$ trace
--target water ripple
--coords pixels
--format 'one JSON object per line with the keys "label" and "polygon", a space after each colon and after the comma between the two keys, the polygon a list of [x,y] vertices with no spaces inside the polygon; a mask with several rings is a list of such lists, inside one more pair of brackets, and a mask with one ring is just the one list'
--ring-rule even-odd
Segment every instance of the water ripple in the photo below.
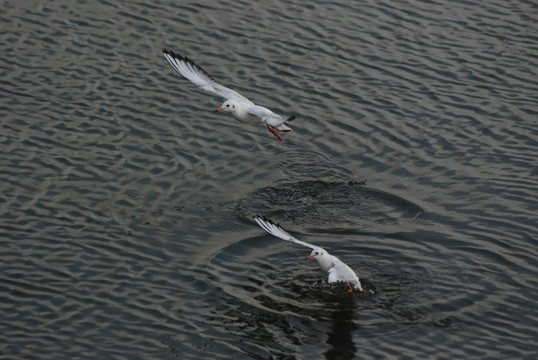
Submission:
{"label": "water ripple", "polygon": [[[251,2],[143,3],[40,3],[30,7],[4,0],[0,12],[5,31],[0,33],[0,127],[0,165],[3,181],[0,196],[2,258],[0,344],[5,358],[145,358],[212,359],[318,358],[335,359],[404,357],[489,358],[535,358],[535,320],[537,236],[537,84],[535,6],[530,2],[367,2]],[[295,114],[294,131],[278,141],[260,124],[244,125],[213,111],[222,101],[176,75],[160,54],[165,46],[193,58],[223,84],[284,115]],[[272,217],[299,238],[324,246],[351,265],[372,292],[352,300],[341,287],[328,285],[316,265],[304,261],[305,250],[266,235],[250,218],[256,213]]]}

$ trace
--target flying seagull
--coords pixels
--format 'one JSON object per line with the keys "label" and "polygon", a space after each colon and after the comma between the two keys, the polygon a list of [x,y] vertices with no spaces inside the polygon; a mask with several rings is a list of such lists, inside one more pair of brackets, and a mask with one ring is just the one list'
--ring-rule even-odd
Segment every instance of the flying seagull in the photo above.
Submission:
{"label": "flying seagull", "polygon": [[211,75],[193,61],[187,57],[163,48],[163,55],[177,72],[203,90],[213,93],[227,99],[215,112],[229,112],[236,119],[242,122],[249,122],[260,121],[265,122],[269,131],[281,141],[280,133],[293,131],[284,122],[295,120],[295,115],[285,119],[281,116],[262,106],[257,105],[245,97],[233,90],[221,85],[215,81]]}

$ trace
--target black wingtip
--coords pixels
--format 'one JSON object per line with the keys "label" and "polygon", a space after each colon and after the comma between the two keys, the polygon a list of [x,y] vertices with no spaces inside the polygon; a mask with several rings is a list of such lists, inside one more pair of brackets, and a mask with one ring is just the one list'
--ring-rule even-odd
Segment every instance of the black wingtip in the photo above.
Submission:
{"label": "black wingtip", "polygon": [[273,221],[265,216],[262,216],[258,214],[257,214],[253,216],[253,219],[260,219],[264,221],[265,222],[275,225]]}
{"label": "black wingtip", "polygon": [[253,216],[254,219],[258,219],[263,221],[266,222],[272,222],[264,216],[258,215],[260,214],[255,214],[257,215]]}
{"label": "black wingtip", "polygon": [[215,81],[213,77],[205,70],[200,66],[196,64],[193,60],[187,57],[173,51],[163,48],[161,53],[171,56],[171,57],[190,64],[192,66],[196,68],[200,71],[210,79],[214,81]]}
{"label": "black wingtip", "polygon": [[169,50],[165,48],[163,48],[162,51],[163,54],[166,54],[175,58],[177,58],[181,60],[192,61],[186,57],[181,55],[180,54],[175,52],[171,50]]}
{"label": "black wingtip", "polygon": [[286,121],[287,122],[291,122],[296,119],[296,116],[294,115],[290,116]]}
{"label": "black wingtip", "polygon": [[280,224],[278,223],[276,223],[272,220],[264,216],[263,219],[267,222],[277,227],[282,228]]}

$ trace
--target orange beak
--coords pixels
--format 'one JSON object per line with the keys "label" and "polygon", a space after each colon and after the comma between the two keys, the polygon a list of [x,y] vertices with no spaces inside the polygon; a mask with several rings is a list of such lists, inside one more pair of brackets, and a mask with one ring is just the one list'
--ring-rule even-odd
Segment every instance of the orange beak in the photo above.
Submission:
{"label": "orange beak", "polygon": [[225,110],[223,108],[219,108],[215,110],[215,112],[219,112]]}
{"label": "orange beak", "polygon": [[315,255],[310,255],[306,257],[305,260],[309,260],[315,257],[313,256]]}

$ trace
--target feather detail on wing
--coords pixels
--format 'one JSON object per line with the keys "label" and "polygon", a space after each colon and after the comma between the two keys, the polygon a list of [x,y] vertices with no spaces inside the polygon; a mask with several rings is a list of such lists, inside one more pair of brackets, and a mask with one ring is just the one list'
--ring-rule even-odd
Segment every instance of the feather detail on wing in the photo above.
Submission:
{"label": "feather detail on wing", "polygon": [[257,215],[253,218],[258,224],[262,228],[272,235],[277,237],[283,240],[290,241],[304,246],[312,249],[316,249],[320,247],[301,241],[295,238],[282,228],[279,224],[275,224],[272,220]]}
{"label": "feather detail on wing", "polygon": [[215,81],[210,74],[187,57],[169,50],[163,49],[163,55],[177,72],[187,79],[191,81],[201,89],[215,94],[229,100],[244,101],[251,103],[251,101],[237,92],[219,84]]}

